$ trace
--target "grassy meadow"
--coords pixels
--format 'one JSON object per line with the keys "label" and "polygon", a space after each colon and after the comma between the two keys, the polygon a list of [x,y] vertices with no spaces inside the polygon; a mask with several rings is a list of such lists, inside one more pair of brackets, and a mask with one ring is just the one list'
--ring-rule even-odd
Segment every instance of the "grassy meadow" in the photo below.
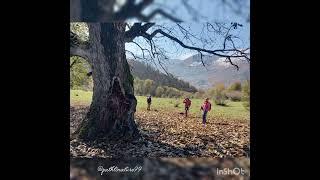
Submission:
{"label": "grassy meadow", "polygon": [[[209,116],[218,117],[222,116],[226,118],[239,119],[249,119],[250,112],[244,108],[242,102],[235,102],[229,101],[227,106],[221,106],[215,105],[212,101],[212,109],[209,114]],[[153,97],[152,101],[151,110],[165,110],[179,112],[184,112],[184,106],[182,98],[159,98]],[[92,97],[92,92],[90,91],[74,90],[70,90],[70,102],[72,106],[82,105],[86,106],[90,105]],[[201,116],[200,106],[203,102],[203,99],[191,99],[192,103],[190,110],[190,114],[196,116]],[[145,96],[136,96],[138,102],[137,107],[137,111],[143,111],[147,109],[147,104]]]}

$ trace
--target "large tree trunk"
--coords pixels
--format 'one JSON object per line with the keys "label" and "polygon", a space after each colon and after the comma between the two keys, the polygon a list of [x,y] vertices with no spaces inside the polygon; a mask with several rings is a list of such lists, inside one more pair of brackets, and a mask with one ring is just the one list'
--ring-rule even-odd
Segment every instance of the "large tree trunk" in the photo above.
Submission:
{"label": "large tree trunk", "polygon": [[114,23],[89,23],[89,32],[91,48],[90,49],[90,61],[92,65],[92,74],[94,86],[93,91],[93,97],[89,112],[88,113],[78,132],[80,138],[87,140],[93,140],[101,137],[114,138],[134,138],[139,136],[138,130],[134,121],[134,115],[136,108],[137,101],[134,95],[133,80],[125,54],[125,40],[124,42],[125,24],[122,22],[116,22]]}

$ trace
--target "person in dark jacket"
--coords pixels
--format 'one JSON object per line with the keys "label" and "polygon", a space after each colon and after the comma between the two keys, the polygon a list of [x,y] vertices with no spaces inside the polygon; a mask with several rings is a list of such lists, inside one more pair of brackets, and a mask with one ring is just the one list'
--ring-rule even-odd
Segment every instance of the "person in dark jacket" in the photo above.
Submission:
{"label": "person in dark jacket", "polygon": [[152,101],[151,96],[148,96],[147,99],[147,103],[148,105],[147,110],[150,110],[151,103]]}

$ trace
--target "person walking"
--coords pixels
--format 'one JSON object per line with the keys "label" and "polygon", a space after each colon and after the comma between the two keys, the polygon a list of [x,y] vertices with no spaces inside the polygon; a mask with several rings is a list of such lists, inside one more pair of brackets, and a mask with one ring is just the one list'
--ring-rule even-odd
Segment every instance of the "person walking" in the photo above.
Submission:
{"label": "person walking", "polygon": [[191,105],[191,101],[188,97],[186,98],[185,98],[183,102],[185,105],[185,117],[187,117],[189,109]]}
{"label": "person walking", "polygon": [[150,110],[151,102],[152,102],[151,95],[147,97],[147,103],[148,105],[147,110]]}
{"label": "person walking", "polygon": [[209,98],[206,98],[203,104],[204,105],[202,105],[200,110],[204,111],[203,112],[202,119],[203,127],[205,127],[206,123],[207,114],[211,109],[211,103],[209,102]]}

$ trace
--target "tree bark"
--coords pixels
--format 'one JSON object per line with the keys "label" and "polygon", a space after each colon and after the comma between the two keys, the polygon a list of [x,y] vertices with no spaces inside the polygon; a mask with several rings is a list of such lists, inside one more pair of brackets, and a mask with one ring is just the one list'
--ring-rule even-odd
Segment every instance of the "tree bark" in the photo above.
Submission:
{"label": "tree bark", "polygon": [[136,110],[137,101],[134,95],[133,80],[125,54],[125,26],[124,22],[115,22],[113,23],[89,23],[89,42],[91,46],[89,50],[92,67],[92,74],[94,86],[92,102],[88,114],[77,132],[80,138],[86,140],[92,140],[104,137],[115,139],[122,138],[130,139],[138,137],[139,135],[134,119],[134,114]]}

